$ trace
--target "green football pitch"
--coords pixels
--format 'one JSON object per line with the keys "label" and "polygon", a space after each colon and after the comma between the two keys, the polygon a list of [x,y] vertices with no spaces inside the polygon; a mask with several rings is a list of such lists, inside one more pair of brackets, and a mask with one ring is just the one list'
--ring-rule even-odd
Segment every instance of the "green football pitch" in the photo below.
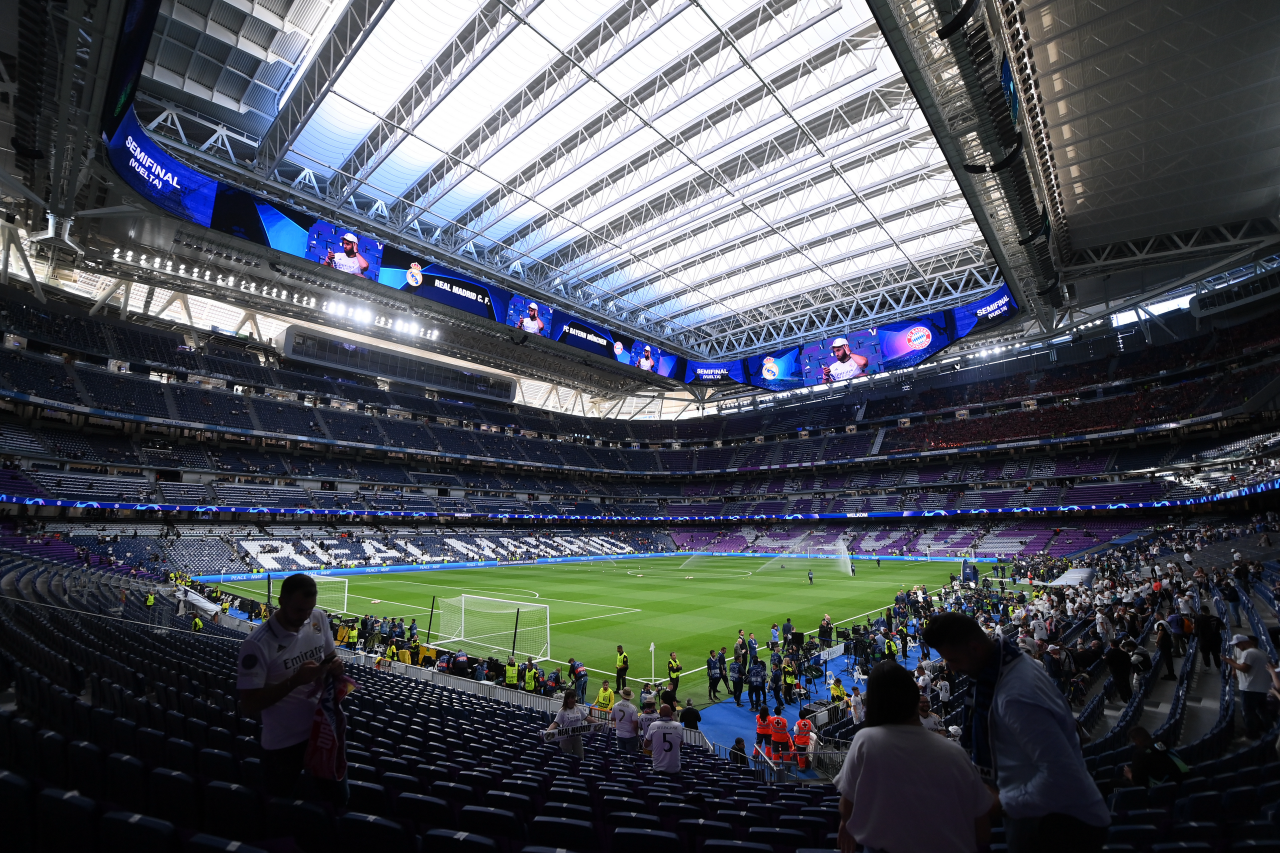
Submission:
{"label": "green football pitch", "polygon": [[[348,577],[347,608],[348,612],[417,620],[424,637],[434,600],[467,594],[548,605],[552,668],[572,656],[592,669],[592,693],[601,677],[613,678],[617,644],[622,644],[630,657],[630,681],[651,680],[650,644],[654,643],[653,666],[664,676],[669,653],[675,651],[684,667],[682,694],[687,684],[695,696],[705,695],[705,662],[709,648],[731,647],[739,629],[755,634],[762,647],[768,644],[771,624],[791,619],[797,630],[814,631],[825,613],[844,624],[890,605],[899,589],[925,583],[931,591],[945,584],[958,563],[917,561],[855,561],[852,577],[833,560],[680,555],[665,557],[414,572]],[[265,582],[222,585],[262,599]],[[463,642],[448,641],[445,647],[492,654]],[[812,567],[815,581],[810,585],[807,573]]]}

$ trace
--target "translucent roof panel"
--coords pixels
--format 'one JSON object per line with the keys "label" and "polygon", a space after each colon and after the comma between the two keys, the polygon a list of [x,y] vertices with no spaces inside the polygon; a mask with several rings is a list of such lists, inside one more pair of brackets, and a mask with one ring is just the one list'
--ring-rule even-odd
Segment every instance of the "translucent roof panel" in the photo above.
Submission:
{"label": "translucent roof panel", "polygon": [[705,342],[698,330],[730,336],[769,315],[790,316],[807,293],[813,306],[842,305],[883,293],[904,317],[966,295],[940,284],[994,266],[970,211],[866,5],[835,0],[705,1],[629,0],[611,5],[587,0],[471,0],[450,6],[398,4],[375,27],[304,129],[288,157],[299,166],[342,168],[356,176],[354,196],[385,201],[395,228],[408,229],[416,218],[442,230],[436,249],[456,251],[471,242],[496,269],[520,259],[528,285],[566,308],[577,304],[696,353]]}

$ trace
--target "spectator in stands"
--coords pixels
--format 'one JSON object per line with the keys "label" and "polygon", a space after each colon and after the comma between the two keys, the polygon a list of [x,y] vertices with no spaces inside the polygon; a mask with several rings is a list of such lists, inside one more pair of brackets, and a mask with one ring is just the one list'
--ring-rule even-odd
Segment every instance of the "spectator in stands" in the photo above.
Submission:
{"label": "spectator in stands", "polygon": [[[337,678],[343,674],[343,662],[336,657],[334,642],[324,615],[316,606],[317,591],[315,581],[305,574],[293,574],[282,582],[279,593],[279,609],[240,645],[237,682],[241,713],[261,715],[262,770],[266,792],[271,796],[292,797],[301,774],[320,695],[312,695],[307,686],[326,678]],[[347,788],[345,779],[334,781],[315,779],[324,796],[336,806],[346,804]]]}
{"label": "spectator in stands", "polygon": [[1194,623],[1194,630],[1202,658],[1203,666],[1207,669],[1211,662],[1213,666],[1220,668],[1221,664],[1218,654],[1222,641],[1221,634],[1225,626],[1221,619],[1211,613],[1207,605],[1201,605],[1200,612],[1196,617]]}
{"label": "spectator in stands", "polygon": [[[556,714],[547,731],[549,738],[555,740],[563,752],[582,758],[584,754],[581,733],[587,724],[589,709],[584,705],[579,705],[575,691],[566,691],[562,703],[562,707]],[[560,728],[572,732],[572,734],[553,735]]]}
{"label": "spectator in stands", "polygon": [[937,714],[932,712],[929,698],[925,695],[920,695],[918,705],[918,713],[920,721],[920,725],[927,731],[933,732],[945,735],[946,730],[942,720]]}
{"label": "spectator in stands", "polygon": [[619,751],[626,755],[635,755],[638,751],[639,724],[638,719],[639,715],[631,701],[633,697],[633,691],[628,687],[623,687],[618,693],[619,698],[609,713],[615,729]]}
{"label": "spectator in stands", "polygon": [[660,719],[649,725],[646,734],[645,747],[652,754],[654,771],[667,776],[678,777],[681,769],[681,746],[684,740],[684,726],[674,721],[674,712],[672,706],[664,704],[659,711]]}
{"label": "spectator in stands", "polygon": [[[1167,627],[1167,623],[1162,621],[1156,624],[1156,647],[1166,669],[1166,673],[1161,680],[1177,680],[1173,669],[1174,643]],[[1175,614],[1171,618],[1180,620],[1181,617]]]}
{"label": "spectator in stands", "polygon": [[[835,785],[841,796],[838,842],[841,853],[853,853],[859,843],[867,850],[888,851],[938,850],[970,853],[986,846],[990,838],[988,816],[994,798],[962,751],[922,728],[918,709],[922,698],[909,672],[895,662],[885,661],[873,668],[868,680],[866,723],[853,739]],[[920,821],[916,803],[929,803],[929,820]],[[905,789],[912,792],[910,799],[900,796]]]}
{"label": "spectator in stands", "polygon": [[970,752],[971,759],[985,777],[998,779],[997,810],[1005,815],[1006,842],[1010,853],[1039,853],[1044,850],[1084,853],[1101,850],[1110,820],[1110,811],[1084,764],[1075,719],[1065,699],[1042,669],[1010,643],[993,641],[973,618],[959,613],[942,613],[933,617],[925,630],[925,639],[955,671],[974,679],[973,705],[966,707],[963,744]]}
{"label": "spectator in stands", "polygon": [[1134,750],[1132,762],[1124,767],[1124,777],[1134,785],[1140,787],[1154,786],[1173,782],[1181,782],[1186,775],[1185,766],[1179,763],[1163,745],[1156,742],[1145,728],[1135,727],[1129,731],[1129,738],[1133,745]]}
{"label": "spectator in stands", "polygon": [[1235,651],[1234,656],[1223,654],[1222,661],[1235,671],[1242,704],[1241,708],[1247,738],[1253,740],[1258,738],[1267,725],[1266,697],[1272,685],[1267,656],[1258,646],[1257,637],[1237,634],[1232,637],[1231,643]]}
{"label": "spectator in stands", "polygon": [[1103,657],[1112,675],[1112,682],[1122,703],[1128,703],[1132,695],[1132,662],[1129,654],[1124,651],[1118,638],[1113,638],[1110,642],[1110,647]]}
{"label": "spectator in stands", "polygon": [[1227,603],[1230,610],[1233,627],[1241,627],[1240,614],[1240,594],[1234,582],[1229,580],[1221,586],[1221,596]]}

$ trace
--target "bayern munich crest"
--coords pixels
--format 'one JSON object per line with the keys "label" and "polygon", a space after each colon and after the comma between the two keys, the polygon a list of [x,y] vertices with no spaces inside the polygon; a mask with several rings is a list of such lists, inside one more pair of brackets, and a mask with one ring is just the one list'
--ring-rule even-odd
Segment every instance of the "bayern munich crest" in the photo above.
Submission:
{"label": "bayern munich crest", "polygon": [[922,350],[928,347],[932,340],[932,334],[930,330],[922,326],[916,326],[909,329],[905,335],[905,340],[908,347],[914,350]]}

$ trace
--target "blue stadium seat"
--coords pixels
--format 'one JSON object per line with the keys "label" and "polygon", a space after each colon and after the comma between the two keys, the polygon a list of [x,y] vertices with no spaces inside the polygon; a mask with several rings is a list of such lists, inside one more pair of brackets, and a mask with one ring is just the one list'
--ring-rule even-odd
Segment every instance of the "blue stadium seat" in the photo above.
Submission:
{"label": "blue stadium seat", "polygon": [[194,779],[186,774],[166,768],[152,770],[148,781],[150,794],[148,814],[161,818],[176,825],[191,828],[199,826],[199,812],[200,794]]}
{"label": "blue stadium seat", "polygon": [[37,742],[39,729],[32,721],[24,718],[12,718],[10,725],[10,766],[18,772],[34,779],[39,769],[39,759]]}
{"label": "blue stadium seat", "polygon": [[479,804],[479,798],[472,787],[464,784],[437,781],[432,783],[428,792],[433,797],[444,800],[454,808],[459,810],[462,806]]}
{"label": "blue stadium seat", "polygon": [[264,778],[260,757],[245,757],[239,761],[239,774],[242,783],[251,789],[260,793],[264,792]]}
{"label": "blue stadium seat", "polygon": [[1261,800],[1260,793],[1257,787],[1241,787],[1237,786],[1224,792],[1222,798],[1222,808],[1219,819],[1234,823],[1251,820],[1257,817],[1261,806]]}
{"label": "blue stadium seat", "polygon": [[1148,789],[1139,787],[1125,787],[1114,790],[1110,798],[1112,812],[1121,815],[1133,810],[1145,808],[1147,805]]}
{"label": "blue stadium seat", "polygon": [[[4,770],[0,770],[0,825],[5,826],[5,845],[16,853],[33,853],[33,829],[31,817],[34,812],[31,786],[25,779],[17,774]],[[4,731],[0,731],[0,736],[6,735]]]}
{"label": "blue stadium seat", "polygon": [[431,829],[453,829],[456,825],[454,814],[448,803],[438,798],[418,794],[402,793],[395,798],[393,812],[398,819],[411,821],[424,831]]}
{"label": "blue stadium seat", "polygon": [[541,809],[540,814],[550,817],[556,817],[591,822],[594,818],[594,812],[590,806],[577,804],[557,802],[547,802]]}
{"label": "blue stadium seat", "polygon": [[1249,821],[1237,825],[1231,829],[1231,837],[1233,842],[1248,840],[1280,840],[1280,827],[1269,821]]}
{"label": "blue stadium seat", "polygon": [[439,851],[439,853],[497,853],[498,847],[494,840],[486,836],[475,833],[438,829],[432,829],[423,838],[424,848],[429,851]]}
{"label": "blue stadium seat", "polygon": [[198,775],[197,752],[194,744],[188,740],[170,737],[165,743],[164,767],[187,774],[193,778]]}
{"label": "blue stadium seat", "polygon": [[527,822],[533,815],[533,803],[528,796],[504,790],[490,790],[484,796],[484,804],[491,807],[508,810],[520,816],[522,820]]}
{"label": "blue stadium seat", "polygon": [[775,853],[773,846],[767,843],[749,842],[719,839],[709,839],[704,842],[703,849],[706,853],[730,853],[730,851],[748,851],[752,853]]}
{"label": "blue stadium seat", "polygon": [[1157,827],[1149,824],[1137,824],[1133,825],[1112,825],[1108,831],[1107,842],[1117,844],[1128,844],[1139,850],[1145,849],[1158,840],[1159,834]]}
{"label": "blue stadium seat", "polygon": [[40,778],[49,783],[59,786],[65,785],[67,777],[66,742],[62,735],[54,731],[46,730],[38,732],[36,743]]}
{"label": "blue stadium seat", "polygon": [[239,782],[239,775],[237,763],[229,752],[209,748],[198,751],[197,760],[200,778],[206,783],[215,781],[231,783]]}
{"label": "blue stadium seat", "polygon": [[325,853],[333,849],[333,826],[328,814],[319,805],[300,800],[293,800],[282,798],[271,798],[265,803],[264,818],[266,827],[286,827],[293,830],[293,837],[297,846],[307,853]]}
{"label": "blue stadium seat", "polygon": [[779,817],[777,825],[779,828],[794,829],[805,833],[811,844],[816,845],[829,829],[827,823],[823,818],[808,816],[786,814]]}
{"label": "blue stadium seat", "polygon": [[538,845],[564,846],[579,853],[589,853],[599,848],[599,842],[594,827],[589,821],[539,815],[531,821],[528,828],[531,843]]}
{"label": "blue stadium seat", "polygon": [[347,806],[351,811],[380,816],[386,816],[390,811],[386,789],[381,785],[373,783],[352,780],[348,782],[349,795]]}
{"label": "blue stadium seat", "polygon": [[748,804],[745,811],[764,817],[766,822],[763,826],[772,827],[777,826],[778,819],[786,813],[786,809],[779,805],[766,803],[764,804]]}
{"label": "blue stadium seat", "polygon": [[99,849],[107,853],[176,853],[178,837],[174,825],[166,821],[136,813],[116,811],[103,815],[98,826]]}
{"label": "blue stadium seat", "polygon": [[385,772],[378,778],[378,782],[386,788],[389,796],[393,798],[402,793],[421,793],[421,784],[415,776],[394,772]]}
{"label": "blue stadium seat", "polygon": [[164,754],[166,737],[163,731],[147,727],[141,727],[135,731],[134,737],[137,750],[136,755],[148,768],[166,766]]}
{"label": "blue stadium seat", "polygon": [[147,772],[142,762],[134,757],[117,753],[113,753],[106,758],[106,786],[108,794],[108,800],[135,811],[145,810],[147,803],[146,793],[147,789]]}
{"label": "blue stadium seat", "polygon": [[214,780],[204,787],[202,801],[203,820],[201,826],[205,833],[228,835],[237,841],[254,840],[264,837],[262,798],[246,786]]}
{"label": "blue stadium seat", "polygon": [[522,846],[525,839],[524,821],[513,812],[502,809],[484,806],[465,806],[459,811],[458,828],[462,831],[481,835],[505,842],[510,849],[517,849]]}
{"label": "blue stadium seat", "polygon": [[1203,842],[1215,846],[1222,834],[1217,824],[1210,822],[1188,822],[1176,824],[1172,827],[1169,834],[1171,838],[1191,843]]}
{"label": "blue stadium seat", "polygon": [[267,853],[260,848],[216,836],[211,834],[199,833],[187,840],[183,846],[183,853]]}
{"label": "blue stadium seat", "polygon": [[546,803],[561,802],[585,806],[589,808],[595,804],[590,792],[581,789],[561,787],[553,787],[547,792],[545,799]]}
{"label": "blue stadium seat", "polygon": [[1222,796],[1217,791],[1203,791],[1178,800],[1175,806],[1175,815],[1183,821],[1195,822],[1216,821],[1222,802]]}
{"label": "blue stadium seat", "polygon": [[331,849],[350,850],[370,849],[406,851],[414,853],[420,849],[419,837],[405,828],[401,823],[374,815],[350,811],[338,818],[334,823],[335,835]]}
{"label": "blue stadium seat", "polygon": [[65,850],[88,851],[97,848],[97,807],[92,799],[55,788],[46,788],[36,799],[36,819],[41,829],[41,845],[52,850]]}
{"label": "blue stadium seat", "polygon": [[791,853],[798,848],[810,846],[808,834],[799,830],[766,826],[748,828],[747,840],[752,843],[769,844],[775,853]]}
{"label": "blue stadium seat", "polygon": [[700,819],[684,819],[679,821],[678,828],[690,841],[692,853],[697,853],[701,843],[709,839],[733,840],[737,837],[733,826],[725,822]]}
{"label": "blue stadium seat", "polygon": [[1252,839],[1233,842],[1230,848],[1231,853],[1267,853],[1280,853],[1280,840],[1259,840]]}
{"label": "blue stadium seat", "polygon": [[76,781],[76,788],[87,796],[97,799],[103,796],[105,778],[104,761],[102,750],[92,743],[81,740],[76,740],[67,745],[68,774]]}
{"label": "blue stadium seat", "polygon": [[656,850],[676,850],[681,841],[675,833],[649,828],[619,827],[613,831],[611,849],[613,853],[652,853]]}
{"label": "blue stadium seat", "polygon": [[660,818],[654,815],[642,812],[632,812],[614,811],[606,814],[604,821],[605,825],[611,828],[629,827],[641,829],[662,830],[662,823]]}
{"label": "blue stadium seat", "polygon": [[359,781],[363,782],[376,783],[378,775],[376,767],[369,765],[358,763],[349,763],[347,767],[347,775],[349,781]]}

